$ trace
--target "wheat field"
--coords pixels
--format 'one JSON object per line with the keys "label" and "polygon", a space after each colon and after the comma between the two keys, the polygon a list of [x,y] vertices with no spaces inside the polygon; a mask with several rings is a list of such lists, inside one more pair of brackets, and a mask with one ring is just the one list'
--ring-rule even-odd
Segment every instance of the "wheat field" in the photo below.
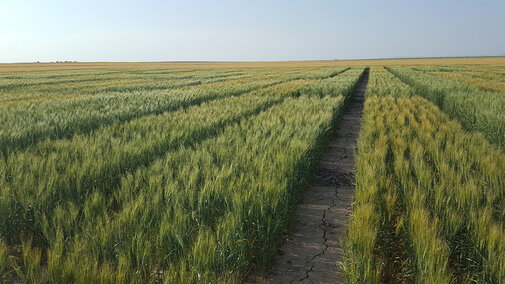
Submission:
{"label": "wheat field", "polygon": [[505,57],[458,58],[259,62],[63,63],[0,64],[0,281],[34,283],[202,283],[239,282],[252,270],[268,270],[302,195],[336,126],[366,71],[369,75],[355,165],[355,195],[346,236],[342,241],[344,258],[340,265],[349,283],[505,283]]}

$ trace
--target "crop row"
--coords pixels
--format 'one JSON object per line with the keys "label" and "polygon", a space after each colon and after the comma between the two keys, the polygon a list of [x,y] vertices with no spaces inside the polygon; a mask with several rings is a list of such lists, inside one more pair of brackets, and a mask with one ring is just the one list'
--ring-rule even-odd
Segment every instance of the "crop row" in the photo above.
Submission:
{"label": "crop row", "polygon": [[395,77],[392,73],[388,72],[384,67],[371,67],[365,97],[376,96],[408,97],[415,95],[414,89],[410,86],[404,83],[399,79]]}
{"label": "crop row", "polygon": [[451,117],[456,119],[468,130],[482,132],[488,140],[496,145],[500,148],[505,149],[505,106],[505,96],[501,93],[485,91],[474,86],[428,74],[405,67],[385,67],[392,73],[404,82],[412,86],[417,94],[422,96],[433,102]]}
{"label": "crop row", "polygon": [[[492,81],[498,81],[505,82],[505,69],[501,66],[471,66],[473,67],[465,66],[467,67],[459,66],[443,66],[433,66],[431,67],[415,67],[412,69],[416,70],[431,73],[452,73],[455,75],[465,75],[470,76],[476,79],[482,79]],[[496,91],[504,91],[502,89]]]}
{"label": "crop row", "polygon": [[49,86],[57,84],[63,84],[80,81],[85,82],[88,80],[94,81],[94,79],[113,80],[131,79],[132,80],[145,78],[146,79],[154,78],[161,79],[187,79],[200,76],[210,76],[218,74],[224,75],[227,74],[240,74],[245,72],[239,70],[165,70],[168,72],[158,73],[153,73],[148,70],[97,71],[95,70],[85,71],[73,71],[45,72],[39,73],[35,72],[23,73],[0,74],[2,81],[0,84],[0,90],[40,85]]}
{"label": "crop row", "polygon": [[52,238],[43,232],[45,218],[53,213],[53,204],[70,201],[75,204],[82,203],[84,197],[95,188],[114,190],[123,174],[142,165],[146,165],[173,148],[194,143],[210,135],[217,135],[225,125],[241,119],[275,103],[282,101],[283,97],[296,95],[299,89],[310,82],[297,80],[263,89],[240,96],[216,100],[182,110],[156,115],[150,115],[124,123],[117,122],[109,126],[100,129],[90,135],[76,135],[69,139],[42,142],[24,151],[15,152],[4,161],[0,161],[0,185],[3,189],[2,194],[6,207],[2,206],[2,230],[2,236],[19,238],[19,231],[29,231],[36,237],[38,242],[46,244]]}
{"label": "crop row", "polygon": [[481,74],[474,72],[470,73],[470,72],[461,73],[451,72],[453,73],[443,72],[431,72],[428,74],[434,75],[452,80],[455,80],[460,82],[478,87],[484,90],[499,92],[505,93],[505,81],[495,80],[495,78],[491,78],[487,77],[483,78],[479,76]]}
{"label": "crop row", "polygon": [[352,218],[344,245],[345,253],[344,270],[349,283],[408,281],[421,283],[484,282],[502,283],[505,278],[505,214],[505,156],[494,148],[479,134],[465,132],[458,123],[451,120],[433,105],[421,97],[404,98],[372,97],[366,101],[356,160],[356,192]]}
{"label": "crop row", "polygon": [[[344,103],[344,98],[350,95],[363,70],[348,70],[351,76],[321,80],[298,80],[276,85],[240,96],[226,98],[160,115],[147,116],[124,123],[113,124],[88,135],[75,135],[72,139],[42,142],[22,152],[14,153],[0,164],[1,208],[1,234],[7,236],[0,244],[0,255],[10,255],[11,264],[0,263],[0,271],[8,271],[5,277],[11,277],[13,266],[17,276],[25,281],[82,282],[128,279],[132,281],[183,281],[190,282],[238,277],[253,263],[264,266],[272,255],[289,218],[289,213],[310,173],[322,145]],[[316,88],[312,84],[326,84],[334,82],[334,88]],[[326,91],[313,92],[313,88]]]}
{"label": "crop row", "polygon": [[91,74],[85,77],[69,78],[59,80],[55,78],[50,81],[23,81],[2,87],[0,86],[1,99],[0,100],[0,106],[7,106],[16,104],[73,98],[84,95],[88,96],[99,95],[109,92],[121,92],[167,90],[189,86],[222,81],[233,79],[245,78],[260,74],[237,72],[232,73],[228,72],[204,72],[179,75],[173,74],[163,76],[119,74],[113,76],[97,75]]}
{"label": "crop row", "polygon": [[38,102],[51,99],[62,99],[86,96],[99,95],[110,92],[154,91],[158,91],[223,81],[265,75],[286,75],[302,73],[309,77],[316,77],[326,73],[328,77],[336,72],[334,68],[312,70],[308,69],[266,70],[212,70],[206,71],[200,70],[163,73],[144,72],[136,71],[110,72],[78,73],[73,76],[69,76],[64,73],[58,76],[40,78],[36,77],[24,76],[14,79],[3,79],[0,83],[0,106],[31,102]]}
{"label": "crop row", "polygon": [[248,78],[206,84],[193,87],[166,91],[140,91],[124,93],[107,93],[99,96],[81,97],[60,101],[51,101],[34,104],[13,106],[4,108],[0,114],[0,153],[6,156],[9,152],[25,148],[47,138],[54,139],[71,137],[75,134],[86,133],[115,122],[127,121],[144,115],[157,114],[197,104],[214,99],[238,95],[269,86],[307,77],[312,78],[334,76],[346,69],[340,69],[330,72],[324,70],[314,74],[300,72],[277,76],[269,75],[264,75]]}
{"label": "crop row", "polygon": [[484,67],[480,66],[467,67],[457,66],[448,67],[448,66],[434,66],[430,67],[413,67],[414,70],[425,72],[429,74],[449,79],[478,87],[484,90],[499,92],[505,92],[505,69],[498,66],[493,67],[489,66]]}

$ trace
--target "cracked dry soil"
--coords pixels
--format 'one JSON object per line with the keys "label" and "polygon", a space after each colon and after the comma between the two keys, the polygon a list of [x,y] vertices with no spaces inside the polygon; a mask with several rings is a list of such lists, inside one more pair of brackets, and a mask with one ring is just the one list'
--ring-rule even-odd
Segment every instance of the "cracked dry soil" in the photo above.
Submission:
{"label": "cracked dry soil", "polygon": [[247,279],[245,283],[341,283],[345,280],[338,264],[342,259],[343,253],[340,242],[345,233],[351,211],[350,207],[354,191],[354,152],[357,147],[357,140],[361,124],[361,119],[365,93],[368,80],[368,71],[366,71],[352,100],[345,110],[329,144],[327,150],[323,153],[319,168],[316,172],[312,182],[305,191],[302,202],[298,205],[290,228],[271,268],[264,278]]}

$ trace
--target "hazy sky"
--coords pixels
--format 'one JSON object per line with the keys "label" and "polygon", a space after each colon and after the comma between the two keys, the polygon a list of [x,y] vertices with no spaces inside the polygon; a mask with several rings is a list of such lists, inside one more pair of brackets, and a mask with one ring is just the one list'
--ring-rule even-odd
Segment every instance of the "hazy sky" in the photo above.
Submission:
{"label": "hazy sky", "polygon": [[295,60],[399,57],[505,55],[505,0],[429,0],[419,1],[311,0],[270,0],[218,0],[214,1],[196,0],[137,0],[0,0],[0,62],[54,61],[59,60],[94,61],[162,61],[185,60]]}

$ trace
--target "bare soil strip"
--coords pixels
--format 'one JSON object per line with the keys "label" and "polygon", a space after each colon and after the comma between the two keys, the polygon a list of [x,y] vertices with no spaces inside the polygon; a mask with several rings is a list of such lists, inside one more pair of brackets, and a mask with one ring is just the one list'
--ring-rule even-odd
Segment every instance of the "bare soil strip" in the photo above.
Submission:
{"label": "bare soil strip", "polygon": [[266,275],[265,279],[257,280],[257,282],[275,283],[340,283],[345,281],[338,264],[342,259],[343,253],[340,242],[346,231],[347,224],[351,211],[350,207],[354,192],[354,152],[357,147],[357,140],[361,124],[361,119],[365,93],[368,80],[368,71],[366,71],[354,97],[344,112],[326,151],[323,153],[319,168],[316,172],[313,180],[305,192],[302,202],[297,207],[293,221],[286,237],[285,242],[280,249],[271,269]]}

